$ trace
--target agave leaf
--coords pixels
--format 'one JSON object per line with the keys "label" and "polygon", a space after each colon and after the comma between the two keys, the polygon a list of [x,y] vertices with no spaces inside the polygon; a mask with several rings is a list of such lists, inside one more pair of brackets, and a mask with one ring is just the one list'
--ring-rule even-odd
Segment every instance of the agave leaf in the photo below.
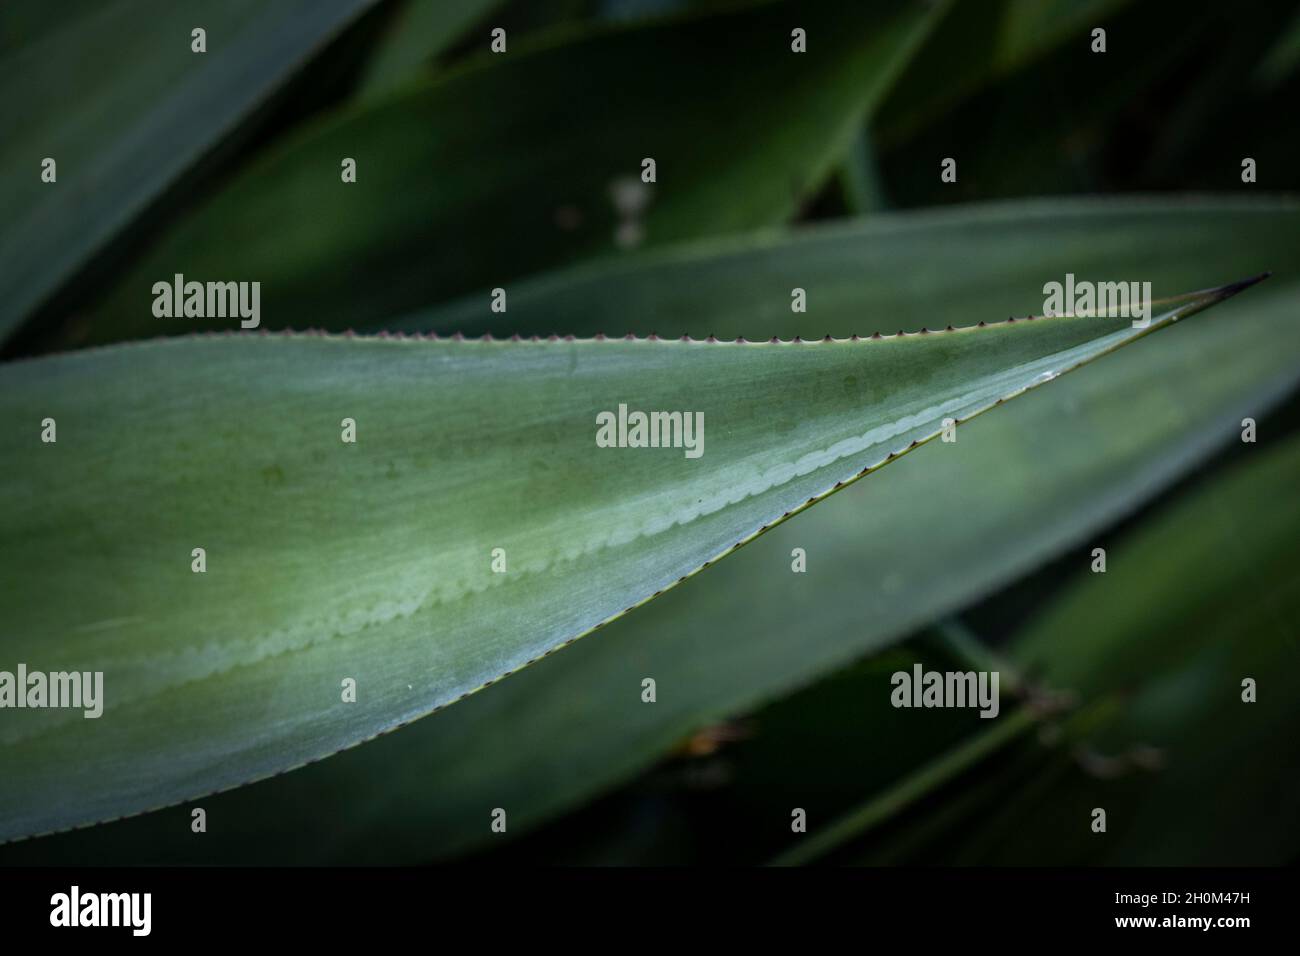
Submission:
{"label": "agave leaf", "polygon": [[1046,55],[1072,37],[1088,43],[1088,31],[1097,26],[1109,26],[1109,20],[1128,5],[1129,0],[990,0],[982,4],[958,3],[951,6],[882,105],[876,125],[880,141],[888,146],[910,135],[943,111],[994,80]]}
{"label": "agave leaf", "polygon": [[1281,85],[1300,64],[1300,10],[1297,10],[1267,53],[1258,64],[1251,77],[1252,81],[1258,88],[1269,89]]}
{"label": "agave leaf", "polygon": [[[1300,440],[1284,437],[1279,445],[1246,446],[1229,466],[1169,503],[1157,504],[1153,516],[1113,546],[1105,576],[1085,568],[1013,642],[1012,649],[1028,665],[1038,694],[1068,691],[1071,711],[1037,714],[1052,732],[1022,746],[1013,760],[983,765],[974,780],[943,800],[945,821],[936,829],[932,814],[914,817],[879,841],[863,840],[863,834],[900,807],[911,791],[945,779],[1034,722],[1031,710],[1012,711],[1005,689],[1009,663],[1002,660],[1003,714],[957,742],[940,738],[921,742],[928,759],[924,769],[792,842],[778,863],[808,862],[841,847],[860,862],[878,865],[899,858],[899,845],[910,847],[911,860],[964,865],[1239,865],[1287,862],[1300,845],[1294,821],[1295,780],[1285,769],[1297,756],[1283,728],[1298,717],[1288,624],[1300,609],[1300,574],[1294,569],[1300,548],[1300,510],[1287,493],[1300,469]],[[883,676],[903,655],[897,653],[851,675],[857,697],[880,702],[889,691]],[[1267,697],[1248,706],[1240,698],[1242,675],[1253,675],[1269,686]],[[866,740],[855,747],[856,759],[871,767],[887,747]],[[916,749],[916,728],[929,729],[917,711],[898,732]],[[1089,826],[1092,807],[1106,808],[1108,828],[1103,840]],[[803,703],[814,710],[836,691],[829,680]],[[815,773],[799,775],[801,793],[819,788]]]}
{"label": "agave leaf", "polygon": [[[444,854],[484,838],[483,807],[506,804],[514,833],[636,770],[702,722],[744,710],[971,599],[1125,512],[1175,477],[1294,384],[1297,353],[1288,346],[1295,298],[1273,280],[1218,322],[1198,323],[1160,341],[1161,349],[1128,351],[978,423],[959,444],[921,451],[767,536],[720,567],[586,641],[427,721],[311,768],[204,802],[223,819],[224,840],[197,847],[170,812],[10,848],[4,858],[160,860],[409,860]],[[1234,199],[1062,201],[1004,204],[813,231],[784,242],[729,243],[699,264],[700,247],[641,258],[646,278],[634,268],[580,269],[535,284],[502,319],[528,319],[544,329],[570,311],[578,331],[604,328],[610,316],[589,307],[589,295],[629,311],[628,325],[648,329],[691,302],[676,289],[695,291],[699,316],[691,330],[812,329],[825,319],[840,329],[855,319],[871,327],[871,302],[883,301],[890,322],[921,325],[915,306],[889,279],[905,274],[941,322],[961,322],[960,309],[993,314],[1017,308],[1017,294],[1071,268],[1088,277],[1152,276],[1158,289],[1216,267],[1292,266],[1293,207]],[[771,274],[787,284],[800,274],[814,276],[811,318],[764,306],[772,291],[752,278]],[[621,688],[651,673],[675,691],[648,708]],[[817,541],[809,575],[789,575],[790,550]],[[801,655],[789,654],[791,632],[800,634]],[[747,324],[734,317],[738,303],[755,317]],[[853,262],[854,281],[834,279]]]}
{"label": "agave leaf", "polygon": [[[875,340],[758,344],[608,340],[490,342],[250,336],[161,341],[10,364],[0,373],[0,415],[5,420],[2,501],[4,657],[38,671],[104,672],[104,716],[93,721],[67,710],[18,710],[3,730],[7,785],[0,799],[0,839],[129,814],[239,784],[318,759],[454,702],[667,590],[787,517],[937,435],[945,418],[959,422],[1232,295],[1250,281],[1188,297],[1142,330],[1117,317],[1069,316]],[[698,436],[700,450],[597,447],[597,414],[620,407],[700,413],[713,426]],[[360,431],[355,445],[339,440],[345,417]],[[358,702],[341,704],[340,685],[355,680]],[[205,548],[206,572],[193,573],[194,548]],[[57,422],[57,443],[41,442],[49,418]]]}
{"label": "agave leaf", "polygon": [[[1300,572],[1294,559],[1300,548],[1300,504],[1284,489],[1299,474],[1300,442],[1292,440],[1267,455],[1261,450],[1252,456],[1264,459],[1257,465],[1240,467],[1169,511],[1107,558],[1106,574],[1088,574],[1023,633],[1011,649],[1028,674],[1054,688],[1087,696],[1140,684],[1145,676],[1161,673],[1169,660],[1183,658],[1207,643],[1263,630],[1270,642],[1289,641],[1293,627],[1290,603],[1278,603],[1300,592]],[[1248,589],[1251,600],[1231,600],[1235,591]]]}
{"label": "agave leaf", "polygon": [[[561,40],[520,41],[501,56],[486,52],[434,82],[347,111],[306,131],[259,161],[170,232],[132,269],[80,333],[99,343],[158,333],[160,321],[151,315],[152,284],[180,272],[195,279],[261,281],[264,325],[348,328],[480,288],[500,287],[511,278],[579,256],[616,249],[616,234],[644,244],[784,222],[803,196],[825,178],[839,153],[930,23],[937,8],[905,0],[880,5],[764,3],[709,16],[589,29]],[[817,39],[815,55],[790,52],[791,24],[798,21]],[[341,183],[340,158],[357,159],[357,182]],[[654,185],[641,183],[642,161],[649,156],[657,163]],[[200,327],[204,320],[176,319],[167,332]],[[592,76],[615,78],[590,96]]]}
{"label": "agave leaf", "polygon": [[[1300,611],[1300,511],[1293,492],[1300,465],[1300,439],[1262,435],[1258,444],[1243,446],[1230,467],[1213,473],[1110,548],[1105,575],[1084,571],[1016,640],[1012,647],[1041,682],[1058,691],[1073,691],[1081,708],[1118,694],[1102,720],[1053,754],[1037,753],[1032,773],[1047,785],[1028,792],[1011,787],[974,829],[959,822],[942,841],[945,862],[997,864],[1224,865],[1284,865],[1300,850],[1300,831],[1294,810],[1300,791],[1294,771],[1300,752],[1291,729],[1300,715],[1300,683],[1295,666],[1294,623]],[[1093,806],[1107,809],[1107,832],[1103,840],[1087,826]],[[1257,680],[1257,702],[1242,702],[1242,679]]]}
{"label": "agave leaf", "polygon": [[[474,295],[439,308],[421,310],[382,326],[390,330],[509,334],[656,332],[663,336],[841,336],[963,324],[967,303],[976,302],[982,315],[1023,315],[1027,302],[1039,302],[1045,281],[1063,281],[1067,273],[1092,281],[1146,280],[1158,299],[1204,284],[1207,271],[1215,284],[1270,268],[1282,278],[1300,270],[1300,248],[1291,238],[1300,228],[1300,205],[1290,199],[1244,199],[1226,196],[1138,197],[1119,199],[1049,199],[992,203],[875,216],[798,230],[789,236],[767,231],[735,238],[684,243],[622,259],[585,264],[510,285],[508,313],[493,313],[488,296]],[[791,312],[791,289],[806,291],[807,312]]]}
{"label": "agave leaf", "polygon": [[[908,206],[1073,192],[1085,193],[1103,190],[1118,147],[1145,156],[1144,142],[1119,133],[1135,101],[1158,95],[1155,91],[1192,69],[1200,81],[1212,68],[1201,69],[1203,51],[1209,43],[1217,50],[1213,69],[1218,69],[1220,51],[1230,43],[1237,53],[1239,30],[1224,38],[1224,26],[1210,9],[1191,10],[1173,22],[1152,5],[1138,5],[1119,21],[1094,19],[1087,25],[1108,27],[1113,51],[1103,57],[1091,52],[1087,28],[1046,63],[1032,64],[997,79],[976,96],[880,152],[879,163],[897,205]],[[941,183],[930,157],[958,155],[961,173],[957,183]],[[1171,174],[1165,178],[1146,176],[1136,183],[1181,182],[1188,191],[1199,181]],[[1176,155],[1180,163],[1195,162],[1198,153],[1183,146]],[[1175,117],[1164,115],[1150,135],[1155,138]],[[1124,56],[1125,69],[1112,69],[1108,57]],[[1121,51],[1142,49],[1142,56],[1128,57]],[[1015,149],[999,148],[998,143],[1014,142]],[[1182,141],[1191,133],[1180,126]],[[964,143],[959,153],[951,144]],[[958,42],[973,42],[968,34]],[[1216,77],[1221,88],[1226,78]]]}
{"label": "agave leaf", "polygon": [[[1295,313],[1295,295],[1258,300],[1272,292],[1267,284],[1216,321],[1194,323],[1148,347],[1126,350],[971,424],[957,444],[923,448],[765,535],[715,568],[586,640],[427,720],[315,765],[202,802],[223,830],[220,842],[189,840],[187,810],[169,810],[97,828],[4,847],[0,862],[410,862],[440,856],[489,840],[485,807],[509,807],[511,833],[518,833],[632,773],[699,725],[749,708],[956,607],[1118,516],[1203,458],[1219,439],[1237,435],[1242,414],[1258,414],[1281,387],[1295,386],[1295,350],[1277,349]],[[924,763],[924,753],[896,748],[897,734],[847,728],[861,763],[877,770],[877,786]],[[819,827],[850,803],[812,794],[811,756],[797,767],[802,804]],[[657,677],[661,697],[650,707],[630,692],[646,674]],[[790,551],[798,545],[809,549],[808,574],[790,574]],[[949,734],[936,741],[935,753],[962,740]]]}
{"label": "agave leaf", "polygon": [[[218,5],[186,0],[125,0],[70,6],[15,0],[0,11],[0,34],[16,38],[0,47],[0,129],[7,131],[0,143],[0,220],[6,225],[0,243],[0,340],[16,326],[254,110],[374,0],[290,0],[269,4],[253,0],[229,0]],[[191,29],[201,26],[208,31],[208,53],[191,52]],[[57,162],[57,182],[42,183],[42,160],[48,156]]]}
{"label": "agave leaf", "polygon": [[[434,718],[310,769],[229,796],[228,808],[247,838],[202,851],[204,860],[305,857],[332,861],[412,861],[455,853],[492,838],[482,823],[484,806],[510,806],[512,830],[520,831],[631,775],[700,726],[753,708],[969,602],[1134,508],[1238,433],[1243,414],[1258,415],[1300,383],[1296,349],[1281,349],[1300,299],[1293,293],[1262,303],[1242,301],[1225,320],[1191,326],[1159,348],[1122,353],[971,425],[956,445],[929,446],[770,533],[723,564],[587,641]],[[176,823],[163,820],[119,837],[128,860],[144,845],[172,860],[193,859],[193,842],[175,838]],[[652,675],[661,691],[653,708],[625,690]],[[806,548],[809,571],[791,574],[792,551]],[[69,860],[85,859],[87,850],[68,846]],[[345,807],[350,827],[336,826]],[[367,781],[385,780],[380,794]]]}
{"label": "agave leaf", "polygon": [[[841,813],[860,804],[865,794],[880,793],[875,812],[883,819],[892,818],[943,781],[945,767],[927,767],[935,755],[958,749],[947,757],[950,774],[977,756],[960,751],[992,746],[993,740],[970,745],[972,731],[1002,730],[1004,722],[983,720],[971,710],[899,710],[890,705],[892,673],[921,663],[928,669],[970,669],[972,662],[924,638],[889,648],[840,670],[809,687],[740,718],[710,723],[680,742],[656,766],[600,800],[596,812],[580,809],[503,851],[499,834],[483,846],[497,864],[542,859],[566,865],[667,865],[768,862],[778,851],[812,841]],[[794,805],[807,811],[808,833],[793,835],[787,825]],[[184,811],[159,813],[175,828]],[[282,841],[273,837],[266,859],[274,859]],[[182,842],[158,832],[162,843]],[[257,786],[236,792],[252,797]],[[437,798],[426,788],[425,799]]]}
{"label": "agave leaf", "polygon": [[854,215],[885,211],[890,205],[883,180],[878,167],[878,158],[868,130],[865,126],[858,130],[846,151],[839,169],[839,180],[845,204]]}
{"label": "agave leaf", "polygon": [[420,74],[429,62],[473,23],[499,4],[499,0],[406,0],[386,28],[385,35],[368,64],[356,95],[360,100],[372,100],[383,96]]}

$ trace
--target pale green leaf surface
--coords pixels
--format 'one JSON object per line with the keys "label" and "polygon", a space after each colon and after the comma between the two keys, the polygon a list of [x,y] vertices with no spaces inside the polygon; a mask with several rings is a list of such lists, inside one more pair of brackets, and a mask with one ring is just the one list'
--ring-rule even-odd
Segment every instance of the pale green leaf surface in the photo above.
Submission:
{"label": "pale green leaf surface", "polygon": [[[698,726],[751,708],[891,640],[1022,573],[1147,499],[1238,432],[1242,415],[1258,415],[1297,385],[1300,349],[1270,349],[1270,338],[1286,334],[1300,301],[1294,294],[1257,304],[1244,299],[1219,321],[1189,327],[1161,347],[1121,353],[970,426],[955,445],[931,445],[782,526],[711,571],[614,625],[596,641],[582,643],[443,714],[328,762],[225,798],[247,839],[211,851],[214,859],[255,860],[271,846],[301,858],[349,862],[413,861],[465,849],[488,838],[479,818],[485,801],[511,806],[512,828],[526,828],[630,774]],[[178,860],[192,859],[193,845],[160,832],[174,825],[158,819],[144,842]],[[631,691],[646,674],[657,677],[660,699],[649,708]],[[808,549],[809,573],[791,574],[791,550]],[[130,859],[142,841],[123,839]],[[349,826],[337,825],[347,806]]]}
{"label": "pale green leaf surface", "polygon": [[[5,336],[169,187],[374,0],[225,0],[217,4],[178,0],[119,0],[70,6],[54,15],[51,3],[21,0],[4,4],[0,24],[14,31],[0,49],[0,222],[0,339]],[[200,25],[208,31],[208,53],[191,52],[191,30]],[[57,162],[57,182],[41,182],[42,160],[48,156]]]}
{"label": "pale green leaf surface", "polygon": [[[53,710],[10,711],[2,740],[10,785],[0,796],[5,838],[113,817],[240,784],[332,753],[453,701],[613,618],[686,577],[788,515],[937,433],[942,418],[962,420],[1213,303],[1208,293],[1134,331],[1126,318],[1064,317],[878,340],[746,345],[647,341],[469,342],[260,336],[163,341],[12,364],[0,376],[4,458],[15,465],[3,478],[3,655],[39,670],[104,670],[108,696],[104,716],[95,721]],[[595,414],[622,402],[634,408],[702,410],[707,420],[703,456],[692,461],[676,449],[602,449],[594,445]],[[59,421],[59,443],[41,444],[37,426],[46,415]],[[339,442],[338,422],[355,417],[360,438],[354,447]],[[339,703],[339,681],[357,679],[359,703]],[[491,548],[505,548],[510,573],[491,573]],[[193,547],[207,548],[207,574],[189,570]]]}
{"label": "pale green leaf surface", "polygon": [[[785,222],[809,190],[825,179],[861,119],[883,92],[930,23],[937,8],[912,0],[879,5],[763,3],[715,15],[597,28],[561,39],[517,43],[504,55],[485,53],[437,80],[324,120],[263,157],[160,240],[125,277],[79,332],[95,343],[194,329],[206,320],[153,317],[153,284],[179,273],[202,280],[241,278],[260,281],[263,327],[355,327],[475,289],[495,288],[518,276],[584,255],[617,250],[615,234],[628,221],[642,245]],[[790,28],[796,13],[817,47],[805,56],[789,52]],[[357,183],[341,183],[341,157],[357,160]],[[641,183],[642,159],[656,160],[656,183]],[[588,96],[593,77],[603,77],[600,97]]]}

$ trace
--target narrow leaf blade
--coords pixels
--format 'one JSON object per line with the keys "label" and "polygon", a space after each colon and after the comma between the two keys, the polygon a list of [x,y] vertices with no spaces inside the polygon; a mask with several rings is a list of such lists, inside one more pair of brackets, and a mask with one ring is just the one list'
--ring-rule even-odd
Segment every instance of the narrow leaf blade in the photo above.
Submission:
{"label": "narrow leaf blade", "polygon": [[[722,14],[590,30],[556,41],[521,43],[504,54],[485,53],[450,75],[332,117],[251,165],[245,173],[169,233],[125,277],[82,332],[94,343],[158,334],[160,320],[152,315],[153,284],[179,273],[202,281],[233,278],[261,281],[264,327],[357,327],[474,290],[488,291],[522,275],[584,256],[783,223],[810,189],[824,180],[857,124],[883,92],[935,15],[930,6],[899,0],[886,4],[805,7],[789,2],[748,4]],[[816,56],[790,52],[790,23],[796,12],[821,45]],[[215,325],[209,319],[166,319],[168,334]],[[357,160],[356,183],[341,183],[341,158]],[[592,76],[616,77],[594,98],[588,96]],[[656,162],[654,183],[643,182],[643,160]],[[766,63],[761,73],[748,69],[756,59]]]}
{"label": "narrow leaf blade", "polygon": [[[6,336],[219,141],[374,0],[287,0],[273,4],[242,0],[211,4],[175,0],[116,0],[74,8],[58,28],[46,27],[30,41],[0,48],[0,127],[7,132],[0,145],[0,220],[6,225],[0,243],[0,340]],[[205,28],[209,45],[206,53],[191,52],[191,29]],[[30,2],[7,5],[4,16],[24,25]],[[53,158],[57,180],[42,182],[42,162]],[[42,3],[41,21],[59,21]]]}

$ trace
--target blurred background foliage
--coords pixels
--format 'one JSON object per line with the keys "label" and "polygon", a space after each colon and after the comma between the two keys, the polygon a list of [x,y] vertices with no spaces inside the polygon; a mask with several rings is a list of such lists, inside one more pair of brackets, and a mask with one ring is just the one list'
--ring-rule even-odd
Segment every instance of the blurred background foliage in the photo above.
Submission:
{"label": "blurred background foliage", "polygon": [[[1275,278],[1211,319],[1097,364],[966,427],[958,446],[929,446],[801,516],[608,630],[432,718],[312,767],[202,802],[222,837],[191,840],[186,808],[0,848],[0,862],[717,862],[1234,864],[1294,862],[1299,849],[1296,506],[1300,184],[1300,5],[1272,3],[1166,5],[1108,0],[806,2],[697,0],[404,0],[212,5],[141,0],[63,4],[58,19],[28,0],[0,6],[0,333],[6,358],[159,334],[148,287],[170,274],[262,280],[264,327],[524,334],[859,335],[1032,313],[1052,278],[1150,279],[1161,296],[1273,270]],[[890,708],[888,675],[919,661],[934,669],[998,668],[1003,673],[1003,715]],[[54,142],[64,184],[56,205],[31,174]],[[188,29],[206,23],[212,53],[193,71]],[[661,700],[647,706],[625,689],[655,675]],[[510,836],[488,833],[491,807],[509,808]],[[789,288],[809,289],[808,314],[789,313]],[[509,312],[488,312],[491,287],[508,288]],[[343,156],[358,159],[357,184],[339,185]],[[791,548],[808,550],[808,574],[789,573]],[[1108,809],[1108,833],[1089,832],[1091,807]],[[1110,552],[1105,576],[1087,571],[1096,545]],[[643,156],[656,158],[658,183],[638,184]],[[790,833],[791,808],[807,809],[809,834]],[[808,30],[808,54],[788,52],[794,26]],[[1239,441],[1242,417],[1258,418],[1258,443]],[[1240,703],[1244,676],[1260,681],[1259,702]],[[958,182],[940,182],[940,159],[957,158]],[[507,30],[507,54],[488,51],[494,27]],[[1241,182],[1245,156],[1258,161],[1258,183]],[[1090,51],[1093,28],[1106,29],[1106,53]],[[167,334],[203,328],[176,319]]]}

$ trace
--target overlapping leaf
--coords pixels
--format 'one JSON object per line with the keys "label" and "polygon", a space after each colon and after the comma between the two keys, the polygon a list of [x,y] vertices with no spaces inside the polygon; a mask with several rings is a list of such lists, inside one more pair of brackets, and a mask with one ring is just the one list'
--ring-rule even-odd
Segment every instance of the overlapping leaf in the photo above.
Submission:
{"label": "overlapping leaf", "polygon": [[365,75],[356,95],[363,99],[378,99],[417,76],[428,67],[428,62],[461,32],[498,4],[498,0],[407,0],[387,26],[384,38],[367,64]]}
{"label": "overlapping leaf", "polygon": [[[1157,299],[1210,283],[1219,283],[1270,268],[1285,282],[1300,268],[1300,251],[1290,239],[1300,227],[1300,206],[1294,199],[1180,196],[1113,199],[1050,199],[969,205],[959,208],[880,215],[806,228],[788,236],[768,232],[732,239],[681,244],[616,261],[582,265],[511,286],[507,313],[493,313],[489,297],[475,295],[444,307],[421,310],[382,328],[426,331],[507,334],[622,333],[763,338],[773,335],[838,336],[960,325],[967,303],[977,303],[979,312],[1003,318],[1039,308],[1048,281],[1149,281]],[[806,312],[792,312],[792,289],[806,293]]]}
{"label": "overlapping leaf", "polygon": [[[162,341],[9,365],[0,377],[4,457],[16,466],[4,478],[3,654],[36,670],[104,671],[107,701],[102,719],[86,721],[66,711],[24,710],[5,729],[5,838],[109,818],[243,783],[332,753],[461,698],[665,590],[778,521],[937,433],[944,418],[960,421],[1219,300],[1228,290],[1196,296],[1137,331],[1128,320],[1081,315],[877,340],[760,345],[662,341],[480,342],[245,337]],[[680,448],[610,449],[596,445],[596,415],[621,406],[701,414],[708,424],[695,458]],[[58,443],[42,444],[36,427],[49,417],[58,423]],[[192,573],[191,549],[206,548],[207,573]],[[357,444],[339,441],[344,417],[357,423]],[[358,685],[357,703],[340,703],[342,680]]]}
{"label": "overlapping leaf", "polygon": [[[1284,865],[1300,850],[1300,827],[1293,809],[1300,794],[1300,749],[1291,730],[1300,714],[1295,623],[1300,610],[1300,512],[1293,492],[1300,469],[1300,440],[1266,433],[1254,446],[1246,446],[1230,471],[1212,477],[1109,552],[1107,574],[1085,576],[1023,634],[1015,649],[1039,677],[1058,690],[1073,690],[1085,703],[1107,693],[1125,693],[1124,707],[1089,735],[1083,761],[1063,755],[1049,791],[1016,800],[996,826],[1007,838],[995,846],[1000,859],[1028,859],[1034,834],[1061,833],[1055,853],[1096,862],[1127,865]],[[1065,827],[1081,806],[1108,808],[1108,839],[1099,841]],[[1252,704],[1243,700],[1245,678],[1256,682]],[[1053,846],[1044,835],[1036,845]]]}
{"label": "overlapping leaf", "polygon": [[[1057,692],[1072,691],[1082,727],[1067,722],[1054,752],[1031,744],[1013,765],[983,775],[992,788],[933,837],[928,858],[950,863],[1164,865],[1280,865],[1291,861],[1300,843],[1295,814],[1297,749],[1289,729],[1299,714],[1292,623],[1300,609],[1300,583],[1296,573],[1300,515],[1290,492],[1300,465],[1300,443],[1293,438],[1265,435],[1257,445],[1244,447],[1226,471],[1213,473],[1110,549],[1105,575],[1081,569],[1077,581],[1022,633],[1012,647],[1034,678]],[[1092,810],[1099,807],[1107,811],[1106,833],[1092,832]],[[1257,682],[1253,702],[1243,700],[1245,678]],[[880,849],[864,847],[867,862],[881,862]]]}
{"label": "overlapping leaf", "polygon": [[[114,0],[102,3],[60,5],[59,16],[50,16],[50,4],[17,0],[0,12],[5,43],[0,49],[0,219],[0,339],[6,335],[177,180],[192,165],[250,114],[373,0],[290,0],[269,4],[253,0],[231,0],[217,4],[175,0]],[[207,30],[207,53],[191,52],[191,29]],[[56,182],[42,181],[42,161],[56,160]]]}
{"label": "overlapping leaf", "polygon": [[949,106],[1009,72],[1047,54],[1072,37],[1082,45],[1090,42],[1086,32],[1097,26],[1105,27],[1127,4],[1127,0],[988,0],[982,3],[956,3],[947,12],[920,53],[905,72],[879,115],[878,132],[882,140],[890,143],[911,134]]}
{"label": "overlapping leaf", "polygon": [[[196,279],[261,281],[264,326],[347,329],[475,289],[501,288],[509,279],[585,254],[617,250],[617,242],[650,244],[783,222],[826,175],[859,121],[882,94],[936,14],[937,6],[898,0],[886,4],[762,3],[716,15],[595,29],[557,41],[520,42],[498,56],[487,52],[452,75],[331,118],[264,157],[166,236],[91,314],[83,330],[87,341],[111,341],[158,333],[160,321],[152,316],[153,283],[180,273]],[[791,29],[799,25],[814,39],[808,55],[791,53]],[[357,181],[342,183],[341,161],[356,159]],[[212,321],[174,319],[165,331],[187,330]],[[656,182],[642,183],[643,159],[656,162]],[[588,96],[594,77],[601,77],[600,96]]]}

